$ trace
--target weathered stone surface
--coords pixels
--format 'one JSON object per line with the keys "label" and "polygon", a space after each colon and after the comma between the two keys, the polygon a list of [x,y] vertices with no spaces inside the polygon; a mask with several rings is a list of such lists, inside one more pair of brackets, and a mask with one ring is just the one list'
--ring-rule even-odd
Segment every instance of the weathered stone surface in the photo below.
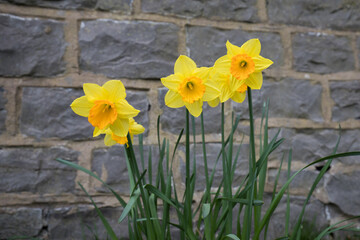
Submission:
{"label": "weathered stone surface", "polygon": [[42,221],[42,209],[38,208],[29,208],[22,207],[18,208],[0,208],[0,239],[9,239],[18,236],[18,237],[22,236],[22,237],[26,236],[30,238],[35,237],[39,234],[43,226]]}
{"label": "weathered stone surface", "polygon": [[60,0],[54,1],[48,0],[42,1],[44,0],[0,0],[0,3],[9,3],[30,6],[34,6],[50,8],[61,9],[97,9],[107,11],[114,11],[124,13],[130,13],[131,9],[131,0]]}
{"label": "weathered stone surface", "polygon": [[243,0],[239,1],[225,0],[226,1],[215,0],[205,1],[207,2],[193,0],[179,1],[163,0],[159,1],[153,0],[143,0],[142,3],[142,11],[146,12],[155,13],[160,13],[166,15],[173,14],[186,17],[202,17],[218,19],[225,20],[231,20],[251,22],[256,22],[260,20],[257,15],[256,0]]}
{"label": "weathered stone surface", "polygon": [[45,20],[26,18],[21,18],[16,16],[4,14],[0,14],[0,30],[1,34],[0,41],[0,76],[12,77],[25,76],[52,76],[63,73],[65,69],[65,64],[62,58],[65,52],[66,44],[64,37],[64,23],[52,20]]}
{"label": "weathered stone surface", "polygon": [[[223,177],[222,164],[222,154],[217,163],[216,162],[218,155],[221,151],[221,144],[217,143],[207,143],[206,146],[207,157],[208,171],[209,177],[214,167],[216,168],[212,187],[218,187]],[[248,172],[248,158],[249,146],[244,144],[240,146],[236,145],[235,145],[233,149],[233,161],[235,160],[236,154],[239,148],[240,147],[240,152],[236,170],[234,175],[233,186],[238,186],[247,174]],[[206,187],[206,183],[205,168],[203,154],[202,144],[200,143],[195,146],[196,156],[196,179],[195,190],[199,191],[203,191]],[[181,156],[180,168],[182,179],[185,183],[186,177],[186,169],[185,160]],[[190,150],[190,168],[193,172],[193,157],[194,145],[191,145]],[[183,151],[183,155],[185,158],[185,148],[183,145],[179,150]]]}
{"label": "weathered stone surface", "polygon": [[39,140],[47,138],[74,139],[72,140],[88,139],[92,137],[93,128],[86,118],[75,114],[70,107],[71,102],[84,94],[81,90],[68,88],[56,88],[26,87],[23,88],[20,124],[21,133],[35,138]]}
{"label": "weathered stone surface", "polygon": [[327,183],[326,188],[330,202],[335,204],[346,214],[351,216],[355,216],[360,214],[360,193],[357,186],[358,186],[360,178],[360,171],[355,171],[351,173],[342,173],[332,175]]}
{"label": "weathered stone surface", "polygon": [[79,153],[63,147],[54,147],[50,148],[4,148],[0,149],[0,169],[2,180],[0,183],[0,192],[28,192],[44,194],[45,193],[57,193],[74,191],[75,185],[76,170],[58,162],[54,159],[60,158],[74,162],[77,162],[77,160]]}
{"label": "weathered stone surface", "polygon": [[[277,81],[264,77],[263,87],[259,90],[252,91],[253,109],[254,117],[261,118],[263,104],[268,98],[270,102],[269,107],[269,117],[290,118],[299,118],[308,119],[319,122],[323,121],[321,113],[321,96],[322,88],[320,84],[314,84],[311,82],[306,80],[288,79],[282,79],[281,81]],[[232,102],[234,111],[241,116],[241,119],[249,119],[248,106],[247,97],[243,103],[238,103]]]}
{"label": "weathered stone surface", "polygon": [[[104,149],[96,149],[93,151],[92,164],[92,171],[94,172],[116,191],[123,193],[129,193],[129,177],[125,157],[125,151],[123,146],[116,145],[110,148]],[[159,159],[158,146],[144,146],[144,167],[147,168],[148,164],[148,157],[150,153],[150,149],[151,147],[153,181],[155,180],[158,164]],[[140,155],[139,146],[134,146],[135,155],[140,171],[143,171]],[[96,189],[101,192],[106,192],[109,190],[102,186]],[[148,173],[144,176],[148,181]]]}
{"label": "weathered stone surface", "polygon": [[252,38],[257,38],[261,41],[262,47],[261,55],[272,60],[275,63],[269,68],[276,68],[283,65],[283,48],[281,42],[280,35],[275,33],[261,32],[248,32],[240,30],[228,30],[209,27],[189,26],[191,27],[187,27],[187,45],[190,56],[199,66],[212,66],[218,58],[226,54],[226,47],[225,45],[227,40],[236,45],[241,46],[243,43]]}
{"label": "weathered stone surface", "polygon": [[[286,151],[291,148],[293,149],[292,158],[295,161],[301,161],[305,163],[310,163],[318,159],[332,154],[339,136],[339,131],[327,129],[322,130],[304,129],[299,130],[283,128],[280,133],[279,138],[285,138],[285,140],[270,156],[270,160],[281,159],[282,152]],[[341,130],[341,140],[338,147],[337,153],[341,153],[351,151],[359,151],[360,147],[360,143],[358,139],[360,135],[360,130],[356,129],[357,130]],[[335,159],[333,163],[340,162],[344,164],[355,164],[360,162],[359,156],[353,156],[355,157],[350,157]],[[274,136],[278,129],[270,129],[269,133],[270,137]]]}
{"label": "weathered stone surface", "polygon": [[80,66],[82,70],[97,73],[102,73],[109,77],[146,78],[159,78],[173,73],[173,64],[178,56],[177,49],[177,37],[178,27],[173,24],[137,21],[131,21],[95,20],[97,21],[86,21],[82,22],[79,34],[80,62]]}
{"label": "weathered stone surface", "polygon": [[[165,105],[164,98],[168,90],[167,88],[162,88],[158,90],[159,98],[159,103],[160,107],[163,111],[160,117],[161,127],[162,130],[170,132],[174,134],[180,134],[181,129],[185,128],[185,116],[186,112],[185,107],[179,108],[170,108]],[[205,133],[221,133],[221,110],[220,105],[214,108],[210,107],[206,102],[203,106],[204,118],[204,127]],[[197,118],[195,118],[196,134],[201,134],[201,121],[200,116]],[[192,126],[189,131],[192,133]],[[191,125],[191,119],[190,122]]]}
{"label": "weathered stone surface", "polygon": [[330,87],[331,97],[335,104],[334,105],[332,111],[332,121],[341,121],[354,118],[355,119],[360,119],[360,81],[335,81],[330,83]]}
{"label": "weathered stone surface", "polygon": [[1,86],[0,89],[0,134],[5,131],[6,126],[5,125],[6,118],[7,112],[5,108],[5,105],[7,101],[4,95],[4,90]]}
{"label": "weathered stone surface", "polygon": [[281,23],[299,25],[303,26],[303,25],[321,28],[350,29],[358,29],[360,26],[360,3],[357,1],[336,0],[324,1],[300,0],[267,0],[267,5],[269,20],[274,23]]}
{"label": "weathered stone surface", "polygon": [[[90,239],[94,238],[94,234],[96,233],[99,239],[107,239],[108,237],[107,232],[96,212],[92,207],[80,205],[76,207],[62,207],[51,209],[48,213],[48,223],[49,239],[59,240],[62,239]],[[127,225],[127,221],[125,220],[119,224],[117,222],[122,212],[122,208],[105,207],[99,209],[101,211],[119,239],[129,239]]]}
{"label": "weathered stone surface", "polygon": [[347,37],[343,37],[331,35],[310,32],[308,33],[297,33],[292,35],[293,45],[293,66],[297,71],[324,74],[354,70],[354,59],[353,52],[350,41]]}
{"label": "weathered stone surface", "polygon": [[151,106],[146,92],[142,92],[128,91],[127,94],[126,100],[135,108],[141,111],[140,112],[134,119],[137,122],[143,126],[144,126],[145,130],[144,135],[148,135],[147,134],[149,130],[149,113]]}

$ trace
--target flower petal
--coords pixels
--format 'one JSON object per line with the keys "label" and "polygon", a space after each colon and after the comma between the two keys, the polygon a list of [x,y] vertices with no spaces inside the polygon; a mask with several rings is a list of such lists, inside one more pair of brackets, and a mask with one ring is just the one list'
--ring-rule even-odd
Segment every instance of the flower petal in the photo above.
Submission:
{"label": "flower petal", "polygon": [[183,107],[184,106],[184,102],[180,94],[171,90],[169,90],[165,96],[165,103],[168,107],[175,108]]}
{"label": "flower petal", "polygon": [[175,91],[177,91],[178,88],[180,83],[181,83],[183,76],[183,74],[179,73],[175,74],[173,74],[166,77],[162,78],[161,79],[162,84],[169,89]]}
{"label": "flower petal", "polygon": [[241,52],[241,48],[237,46],[232,44],[228,41],[226,42],[227,54],[230,60],[233,56],[240,54]]}
{"label": "flower petal", "polygon": [[232,91],[235,91],[240,88],[240,86],[244,84],[245,80],[239,80],[232,76],[231,77],[230,75],[228,84],[230,89],[232,89]]}
{"label": "flower petal", "polygon": [[210,101],[220,96],[220,91],[212,82],[208,82],[205,84],[206,88],[205,92],[203,96],[203,101]]}
{"label": "flower petal", "polygon": [[[142,133],[146,130],[145,129],[142,125],[137,123],[137,122],[134,121],[132,124],[130,121],[130,129],[131,135],[137,135]],[[130,120],[131,122],[131,119]]]}
{"label": "flower petal", "polygon": [[[125,99],[121,99],[121,100],[115,103],[116,111],[117,109],[118,118],[126,118],[135,117],[140,111],[136,109],[128,103]],[[117,133],[116,135],[118,135]]]}
{"label": "flower petal", "polygon": [[201,114],[202,110],[203,102],[201,99],[192,103],[189,103],[185,102],[185,105],[188,110],[189,110],[190,114],[194,116],[194,117],[198,117]]}
{"label": "flower petal", "polygon": [[176,61],[174,67],[174,73],[181,73],[185,75],[185,77],[192,74],[193,70],[196,69],[196,63],[190,58],[184,55],[180,55]]}
{"label": "flower petal", "polygon": [[259,39],[250,39],[241,46],[241,51],[252,57],[258,56],[260,53],[261,49],[261,45]]}
{"label": "flower petal", "polygon": [[212,69],[213,68],[204,67],[200,67],[202,68],[197,68],[193,73],[193,75],[200,78],[203,82],[203,83],[207,81],[209,76],[209,74]]}
{"label": "flower petal", "polygon": [[105,138],[104,139],[104,144],[107,146],[112,146],[116,144],[117,142],[112,139],[112,134],[110,133],[111,134],[106,134]]}
{"label": "flower petal", "polygon": [[219,103],[220,102],[219,98],[215,98],[214,100],[208,101],[208,105],[212,107],[216,107]]}
{"label": "flower petal", "polygon": [[236,102],[241,103],[245,100],[246,96],[246,92],[241,93],[236,91],[231,98],[232,100]]}
{"label": "flower petal", "polygon": [[263,76],[261,72],[256,72],[252,74],[250,74],[249,78],[246,79],[244,83],[252,89],[260,89],[262,85],[263,81]]}
{"label": "flower petal", "polygon": [[227,101],[233,94],[234,90],[229,87],[229,84],[224,84],[221,90],[221,93],[219,98],[222,103]]}
{"label": "flower petal", "polygon": [[109,94],[109,100],[115,102],[116,102],[121,99],[123,99],[126,97],[126,93],[125,88],[123,84],[120,80],[111,80],[107,82],[102,86],[105,90],[107,90]]}
{"label": "flower petal", "polygon": [[129,129],[129,120],[128,118],[124,119],[119,118],[111,125],[110,126],[111,131],[116,135],[120,136],[121,137],[126,137],[128,133]]}
{"label": "flower petal", "polygon": [[101,134],[105,134],[106,133],[106,129],[100,129],[97,127],[95,127],[93,133],[93,137],[96,137],[100,135]]}
{"label": "flower petal", "polygon": [[255,64],[255,71],[258,72],[259,72],[267,68],[271,65],[274,64],[272,63],[274,62],[269,59],[263,57],[259,55],[257,56],[252,58]]}
{"label": "flower petal", "polygon": [[218,72],[227,73],[231,72],[230,71],[231,64],[231,60],[229,59],[228,55],[226,55],[222,57],[218,58],[214,64],[214,70]]}
{"label": "flower petal", "polygon": [[90,83],[87,83],[83,84],[83,89],[86,96],[88,100],[88,101],[93,102],[97,100],[102,100],[107,98],[106,93],[103,88],[96,84]]}
{"label": "flower petal", "polygon": [[94,104],[88,101],[88,99],[85,95],[74,100],[70,106],[75,113],[79,115],[84,117],[88,117],[89,115],[90,110]]}

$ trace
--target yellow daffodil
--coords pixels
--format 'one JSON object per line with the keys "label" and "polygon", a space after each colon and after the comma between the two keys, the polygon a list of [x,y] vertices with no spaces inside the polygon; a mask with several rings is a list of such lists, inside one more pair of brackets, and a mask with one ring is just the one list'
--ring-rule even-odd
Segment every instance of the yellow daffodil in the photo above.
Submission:
{"label": "yellow daffodil", "polygon": [[89,122],[96,128],[103,130],[110,128],[111,131],[118,136],[125,137],[127,136],[129,129],[129,118],[134,117],[140,112],[133,107],[125,100],[126,94],[124,86],[120,80],[110,80],[102,86],[91,83],[84,83],[83,88],[85,95],[74,100],[71,106],[72,110],[77,114],[84,117],[87,117]]}
{"label": "yellow daffodil", "polygon": [[213,101],[209,103],[211,106],[215,105],[219,102],[225,102],[230,98],[237,102],[242,102],[245,98],[247,86],[253,89],[260,89],[263,81],[262,71],[270,66],[274,62],[261,56],[260,57],[261,45],[259,39],[251,39],[243,44],[241,47],[236,46],[227,41],[226,45],[227,49],[227,55],[221,57],[215,62],[212,77],[217,83],[221,92],[219,100]]}
{"label": "yellow daffodil", "polygon": [[165,103],[168,107],[177,108],[185,106],[193,116],[197,117],[201,114],[202,110],[203,101],[210,101],[217,98],[220,94],[220,92],[213,82],[211,82],[208,76],[211,69],[205,67],[197,68],[196,63],[187,56],[181,55],[175,63],[174,70],[174,74],[164,78],[161,78],[162,84],[169,89],[165,97]]}
{"label": "yellow daffodil", "polygon": [[[104,140],[105,145],[107,146],[111,146],[116,144],[117,143],[122,145],[128,143],[128,141],[127,137],[119,136],[113,133],[110,128],[104,129],[102,130],[96,127],[94,130],[94,134],[93,132],[94,137],[98,136],[101,134],[106,134]],[[146,130],[145,129],[142,125],[138,124],[133,118],[129,118],[129,133],[132,140],[134,135],[137,135],[142,133]]]}

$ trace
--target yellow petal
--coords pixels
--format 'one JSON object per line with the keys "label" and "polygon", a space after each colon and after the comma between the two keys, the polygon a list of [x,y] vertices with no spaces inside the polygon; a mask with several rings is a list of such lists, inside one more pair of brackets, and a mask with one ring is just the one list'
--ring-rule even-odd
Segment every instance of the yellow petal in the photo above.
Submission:
{"label": "yellow petal", "polygon": [[107,82],[102,86],[109,94],[109,100],[115,102],[126,97],[126,93],[125,88],[123,84],[120,80],[111,80]]}
{"label": "yellow petal", "polygon": [[178,59],[176,61],[174,67],[174,73],[182,73],[186,77],[192,74],[193,70],[196,69],[196,63],[190,58],[184,55],[180,55]]}
{"label": "yellow petal", "polygon": [[217,72],[228,73],[230,72],[231,62],[230,57],[229,59],[228,55],[226,55],[222,57],[218,58],[214,64],[214,70]]}
{"label": "yellow petal", "polygon": [[[121,100],[115,103],[115,106],[117,110],[118,118],[126,118],[135,117],[140,111],[136,109],[128,103],[125,99],[121,99]],[[116,135],[118,135],[117,133]]]}
{"label": "yellow petal", "polygon": [[173,74],[161,79],[162,84],[169,89],[175,91],[178,89],[179,85],[184,77],[183,74],[179,73],[175,74]]}
{"label": "yellow petal", "polygon": [[259,55],[261,50],[261,45],[259,39],[250,39],[241,46],[241,49],[242,53],[246,53],[248,55],[252,57],[254,57]]}
{"label": "yellow petal", "polygon": [[101,134],[105,134],[106,133],[106,129],[100,129],[97,127],[96,126],[93,132],[93,137],[96,137],[100,135]]}
{"label": "yellow petal", "polygon": [[112,139],[112,134],[110,133],[111,134],[106,134],[105,138],[104,139],[104,144],[107,146],[112,146],[116,144],[117,142]]}
{"label": "yellow petal", "polygon": [[231,90],[228,84],[224,84],[221,90],[221,93],[219,99],[220,97],[220,102],[225,102],[233,95],[234,91],[232,88]]}
{"label": "yellow petal", "polygon": [[84,117],[88,117],[89,115],[90,110],[94,104],[88,101],[88,99],[85,95],[74,100],[71,105],[70,105],[73,111],[77,114]]}
{"label": "yellow petal", "polygon": [[129,129],[129,120],[128,118],[124,119],[119,118],[111,125],[110,126],[111,131],[116,135],[120,136],[121,137],[126,137],[128,133]]}
{"label": "yellow petal", "polygon": [[92,102],[96,100],[99,100],[106,99],[107,95],[103,88],[96,84],[90,83],[87,83],[83,84],[83,89],[86,96],[88,100],[88,101]]}
{"label": "yellow petal", "polygon": [[232,44],[228,41],[226,42],[227,54],[230,59],[232,58],[232,57],[241,53],[241,48],[237,46]]}
{"label": "yellow petal", "polygon": [[220,93],[220,91],[212,82],[208,82],[205,84],[206,88],[205,92],[203,96],[203,101],[210,101],[214,99],[219,97]]}
{"label": "yellow petal", "polygon": [[171,90],[169,90],[165,96],[165,104],[169,107],[174,108],[178,108],[184,106],[184,102],[180,94]]}
{"label": "yellow petal", "polygon": [[236,91],[239,87],[240,89],[240,86],[244,84],[245,80],[246,79],[242,80],[239,80],[232,76],[229,77],[229,81],[228,83],[229,87],[232,91]]}
{"label": "yellow petal", "polygon": [[246,92],[241,93],[236,91],[231,98],[232,100],[236,102],[241,103],[245,100],[246,96]]}
{"label": "yellow petal", "polygon": [[201,99],[192,103],[189,103],[185,102],[185,105],[188,110],[189,110],[190,114],[194,116],[194,117],[198,117],[201,114],[202,110],[203,101]]}
{"label": "yellow petal", "polygon": [[252,89],[260,89],[262,85],[263,79],[262,73],[260,72],[256,72],[252,74],[251,74],[248,79],[245,80],[245,84],[251,88]]}
{"label": "yellow petal", "polygon": [[260,56],[257,56],[252,58],[254,62],[255,66],[255,71],[258,72],[263,70],[267,68],[274,63],[269,59],[263,57],[259,55]]}
{"label": "yellow petal", "polygon": [[220,102],[219,98],[215,98],[214,100],[208,101],[209,106],[214,107],[216,107],[219,103]]}
{"label": "yellow petal", "polygon": [[141,125],[135,122],[136,123],[131,124],[130,127],[130,131],[132,135],[137,135],[143,133],[145,130],[145,128]]}
{"label": "yellow petal", "polygon": [[193,73],[193,75],[199,78],[203,81],[203,83],[207,81],[209,76],[209,74],[212,69],[213,68],[204,67],[200,67],[202,68],[197,68]]}

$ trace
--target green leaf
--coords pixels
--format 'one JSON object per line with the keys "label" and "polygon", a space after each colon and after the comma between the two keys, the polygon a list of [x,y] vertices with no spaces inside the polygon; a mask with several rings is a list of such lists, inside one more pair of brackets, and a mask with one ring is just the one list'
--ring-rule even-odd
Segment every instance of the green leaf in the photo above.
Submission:
{"label": "green leaf", "polygon": [[133,207],[140,195],[140,189],[136,189],[131,196],[128,203],[127,204],[122,213],[118,221],[119,223],[123,221]]}
{"label": "green leaf", "polygon": [[241,239],[234,234],[229,234],[225,236],[228,238],[230,238],[234,240],[239,240]]}
{"label": "green leaf", "polygon": [[177,206],[164,194],[158,190],[158,189],[151,185],[147,184],[143,187],[145,188],[149,191],[153,193],[158,197],[162,199],[164,201],[172,206],[177,210],[179,210]]}
{"label": "green leaf", "polygon": [[209,215],[210,211],[210,204],[208,203],[206,203],[202,205],[202,218],[204,219]]}

